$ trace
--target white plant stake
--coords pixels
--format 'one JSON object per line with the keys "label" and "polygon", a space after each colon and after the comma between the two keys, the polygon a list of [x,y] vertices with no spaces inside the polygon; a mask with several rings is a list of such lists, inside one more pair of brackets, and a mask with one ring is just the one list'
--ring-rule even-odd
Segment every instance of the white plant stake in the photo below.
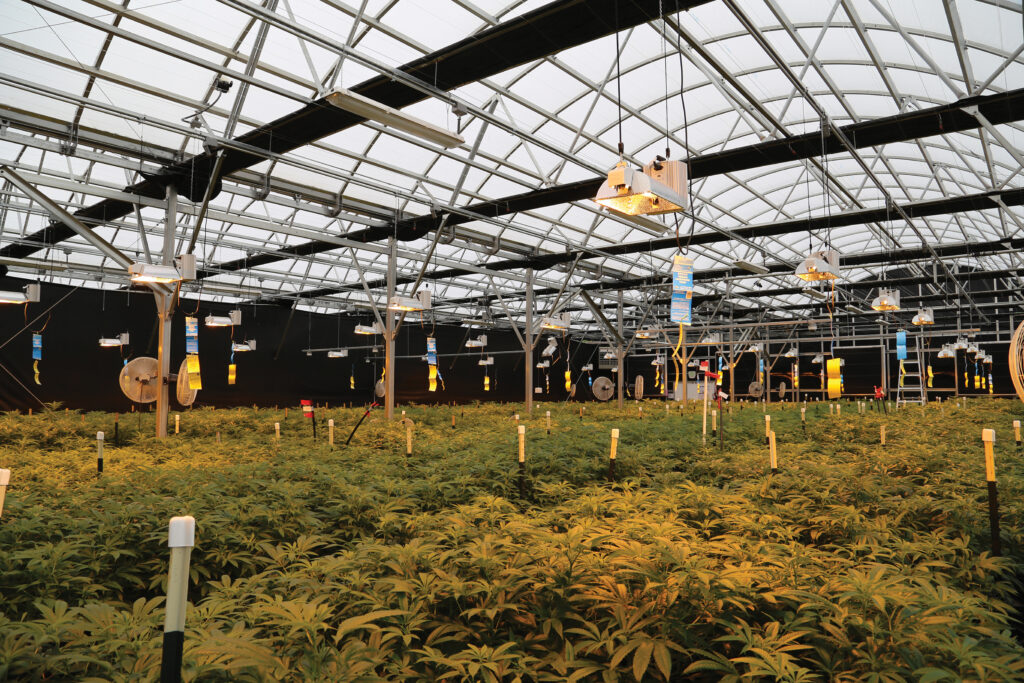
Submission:
{"label": "white plant stake", "polygon": [[179,516],[171,519],[169,524],[168,543],[170,550],[170,557],[161,668],[161,683],[180,683],[181,677],[185,617],[187,601],[190,555],[194,545],[195,533],[195,519],[191,516]]}
{"label": "white plant stake", "polygon": [[2,516],[3,509],[6,492],[10,479],[10,469],[0,469],[0,516]]}
{"label": "white plant stake", "polygon": [[837,416],[841,416],[841,404],[837,404],[836,407],[836,414]]}
{"label": "white plant stake", "polygon": [[712,422],[712,430],[711,434],[713,438],[717,436],[717,420],[718,414],[716,409],[711,410]]}
{"label": "white plant stake", "polygon": [[769,445],[770,440],[771,426],[771,415],[765,415],[765,445]]}
{"label": "white plant stake", "polygon": [[334,428],[335,426],[333,418],[328,420],[329,444],[333,449],[334,443]]}
{"label": "white plant stake", "polygon": [[834,415],[835,413],[835,405],[832,403],[830,403],[829,406],[830,411],[830,415]]}
{"label": "white plant stake", "polygon": [[279,441],[281,437],[280,427],[280,423],[279,422],[275,422],[274,424],[275,428],[275,438]]}
{"label": "white plant stake", "polygon": [[180,415],[175,414],[175,423],[174,432],[175,434],[179,434],[180,428]]}
{"label": "white plant stake", "polygon": [[104,432],[98,431],[96,436],[97,442],[97,478],[103,473],[103,456],[104,436]]}
{"label": "white plant stake", "polygon": [[550,435],[551,427],[551,413],[549,409],[546,413],[546,430],[548,435]]}

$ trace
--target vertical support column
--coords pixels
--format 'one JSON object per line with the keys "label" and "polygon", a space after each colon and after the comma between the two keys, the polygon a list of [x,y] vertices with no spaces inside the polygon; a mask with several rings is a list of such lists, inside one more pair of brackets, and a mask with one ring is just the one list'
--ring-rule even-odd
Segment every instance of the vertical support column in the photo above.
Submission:
{"label": "vertical support column", "polygon": [[616,350],[617,364],[618,369],[617,374],[617,404],[619,409],[624,408],[624,364],[625,348],[621,342],[624,338],[623,319],[623,293],[619,289],[617,304],[617,326],[619,343]]}
{"label": "vertical support column", "polygon": [[[156,424],[156,437],[162,438],[167,436],[167,423],[169,411],[169,387],[171,344],[171,337],[173,314],[172,308],[174,297],[170,294],[154,292],[157,307],[159,340],[158,345],[158,382],[159,389],[157,399]],[[161,256],[163,265],[172,265],[174,260],[174,244],[176,235],[177,191],[173,184],[167,184],[166,189],[166,212]]]}
{"label": "vertical support column", "polygon": [[525,379],[524,387],[525,395],[524,401],[527,414],[532,414],[534,396],[533,385],[533,370],[534,326],[533,315],[534,311],[533,282],[533,268],[526,269],[525,326],[523,340]]}
{"label": "vertical support column", "polygon": [[[736,362],[736,357],[734,339],[734,327],[730,325],[729,334],[729,388],[730,400],[735,402],[735,376],[734,369]],[[730,319],[732,322],[732,314],[730,314]]]}
{"label": "vertical support column", "polygon": [[386,325],[385,336],[385,419],[390,420],[394,418],[395,402],[395,324],[395,317],[393,313],[387,306],[395,295],[397,266],[397,245],[396,240],[393,235],[388,242],[387,291],[387,300],[384,312]]}
{"label": "vertical support column", "polygon": [[686,341],[687,326],[681,326],[681,346],[680,346],[682,357],[682,398],[684,407],[688,400],[688,368],[687,364],[688,352]]}
{"label": "vertical support column", "polygon": [[765,351],[764,355],[765,363],[765,400],[766,404],[771,404],[771,373],[773,366],[773,359],[771,351],[770,333],[771,327],[766,325],[765,328]]}

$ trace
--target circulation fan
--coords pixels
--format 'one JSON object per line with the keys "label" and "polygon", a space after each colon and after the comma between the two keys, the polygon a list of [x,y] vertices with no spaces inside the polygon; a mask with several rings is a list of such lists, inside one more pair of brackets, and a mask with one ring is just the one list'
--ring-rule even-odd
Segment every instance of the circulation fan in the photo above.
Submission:
{"label": "circulation fan", "polygon": [[785,399],[788,389],[787,383],[785,381],[781,381],[777,389],[778,393],[780,399]]}
{"label": "circulation fan", "polygon": [[595,398],[601,401],[607,401],[612,398],[615,392],[615,387],[613,383],[608,377],[600,376],[595,379],[592,386],[592,391]]}
{"label": "circulation fan", "polygon": [[763,395],[764,391],[764,386],[761,382],[757,381],[752,381],[748,386],[748,394],[755,398],[759,398]]}
{"label": "circulation fan", "polygon": [[[119,386],[126,397],[137,403],[151,403],[157,401],[159,393],[159,361],[151,357],[139,357],[126,364],[119,373]],[[183,360],[176,375],[170,375],[167,381],[175,383],[176,390],[175,395],[179,404],[184,407],[192,405],[197,398],[198,390],[190,389],[190,380],[186,360]]]}
{"label": "circulation fan", "polygon": [[123,366],[119,374],[119,384],[123,393],[131,400],[137,403],[151,403],[157,400],[159,392],[159,363],[157,359],[150,357],[138,357]]}
{"label": "circulation fan", "polygon": [[1011,379],[1018,397],[1024,402],[1024,321],[1016,329],[1009,344],[1008,361]]}

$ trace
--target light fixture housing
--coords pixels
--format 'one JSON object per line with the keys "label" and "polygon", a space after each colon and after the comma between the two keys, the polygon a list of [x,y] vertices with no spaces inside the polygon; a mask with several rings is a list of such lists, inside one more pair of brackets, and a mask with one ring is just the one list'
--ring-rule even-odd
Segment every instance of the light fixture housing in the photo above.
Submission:
{"label": "light fixture housing", "polygon": [[547,346],[543,349],[542,354],[543,357],[550,357],[554,355],[558,348],[557,343],[557,338],[553,336],[549,336]]}
{"label": "light fixture housing", "polygon": [[254,351],[256,348],[256,339],[239,342],[232,342],[231,349],[233,353]]}
{"label": "light fixture housing", "polygon": [[651,362],[651,366],[664,366],[665,362],[664,358],[660,356],[656,356]]}
{"label": "light fixture housing", "polygon": [[929,325],[933,325],[935,322],[933,311],[931,308],[920,308],[912,320],[912,324],[916,326]]}
{"label": "light fixture housing", "polygon": [[659,332],[654,328],[649,327],[638,330],[635,335],[637,339],[641,339],[645,340],[657,338]]}
{"label": "light fixture housing", "polygon": [[348,349],[335,349],[327,351],[327,358],[343,358],[348,357]]}
{"label": "light fixture housing", "polygon": [[0,303],[4,303],[19,304],[33,302],[39,302],[40,298],[40,285],[37,283],[30,283],[24,287],[22,292],[12,291],[0,291]]}
{"label": "light fixture housing", "polygon": [[412,312],[431,309],[431,297],[430,290],[425,289],[418,292],[415,297],[401,296],[402,295],[393,296],[389,301],[388,309],[393,311]]}
{"label": "light fixture housing", "polygon": [[814,364],[822,364],[824,361],[823,354],[817,354],[812,358],[811,363]]}
{"label": "light fixture housing", "polygon": [[635,169],[623,160],[610,170],[594,201],[610,210],[630,216],[645,215],[657,215],[685,210],[688,206],[687,187],[687,168],[685,163],[679,160],[665,160],[657,159],[641,169]]}
{"label": "light fixture housing", "polygon": [[486,347],[487,343],[487,335],[480,335],[475,339],[468,339],[465,343],[465,348],[482,348]]}
{"label": "light fixture housing", "polygon": [[798,278],[808,281],[816,281],[837,279],[840,273],[839,262],[839,253],[835,250],[825,250],[811,253],[797,268],[795,274]]}
{"label": "light fixture housing", "polygon": [[955,358],[955,352],[953,349],[951,344],[943,345],[937,355],[938,358],[944,359]]}
{"label": "light fixture housing", "polygon": [[383,327],[379,322],[375,322],[369,325],[357,324],[354,329],[354,334],[365,335],[376,335],[384,333]]}
{"label": "light fixture housing", "polygon": [[762,275],[768,274],[771,271],[766,267],[742,260],[737,260],[733,262],[734,266],[741,269],[755,274]]}
{"label": "light fixture housing", "polygon": [[99,346],[104,348],[119,347],[128,345],[129,341],[129,332],[122,332],[117,337],[107,338],[99,338]]}
{"label": "light fixture housing", "polygon": [[820,300],[828,300],[828,295],[816,289],[809,287],[805,287],[802,291],[809,296],[816,298]]}
{"label": "light fixture housing", "polygon": [[980,350],[976,343],[971,342],[966,348],[966,353],[974,355],[978,354]]}
{"label": "light fixture housing", "polygon": [[591,363],[583,366],[581,369],[582,372],[589,372],[593,371],[593,364]]}
{"label": "light fixture housing", "polygon": [[570,324],[570,318],[568,313],[564,313],[557,317],[553,316],[547,316],[542,319],[541,328],[549,330],[563,331],[568,329]]}
{"label": "light fixture housing", "polygon": [[967,339],[963,336],[959,336],[956,340],[952,345],[951,348],[955,350],[966,350],[968,346]]}
{"label": "light fixture housing", "polygon": [[900,310],[900,294],[898,290],[892,290],[880,288],[879,293],[872,302],[871,306],[873,310],[882,312],[895,311]]}
{"label": "light fixture housing", "polygon": [[795,358],[799,355],[798,351],[795,347],[791,347],[784,355],[785,358]]}
{"label": "light fixture housing", "polygon": [[490,366],[494,364],[494,359],[491,355],[478,360],[478,366]]}
{"label": "light fixture housing", "polygon": [[195,254],[184,254],[175,258],[175,265],[152,264],[141,262],[132,263],[129,267],[129,273],[131,281],[143,284],[167,284],[194,280],[196,276],[196,259]]}
{"label": "light fixture housing", "polygon": [[447,148],[457,147],[465,143],[464,137],[426,121],[344,88],[336,88],[325,96],[325,100],[335,107],[399,130]]}
{"label": "light fixture housing", "polygon": [[230,310],[228,316],[220,315],[208,315],[205,319],[204,323],[206,327],[221,327],[236,326],[241,324],[242,311],[239,309]]}

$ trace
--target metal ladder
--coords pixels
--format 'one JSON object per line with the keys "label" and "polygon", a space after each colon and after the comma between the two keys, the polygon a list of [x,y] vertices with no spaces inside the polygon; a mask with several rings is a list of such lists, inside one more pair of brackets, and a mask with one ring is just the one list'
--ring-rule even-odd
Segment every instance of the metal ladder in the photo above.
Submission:
{"label": "metal ladder", "polygon": [[923,362],[919,336],[914,336],[914,350],[908,349],[908,358],[902,362],[904,371],[898,381],[896,405],[898,409],[901,405],[911,404],[923,405],[927,403],[926,387],[922,370]]}

